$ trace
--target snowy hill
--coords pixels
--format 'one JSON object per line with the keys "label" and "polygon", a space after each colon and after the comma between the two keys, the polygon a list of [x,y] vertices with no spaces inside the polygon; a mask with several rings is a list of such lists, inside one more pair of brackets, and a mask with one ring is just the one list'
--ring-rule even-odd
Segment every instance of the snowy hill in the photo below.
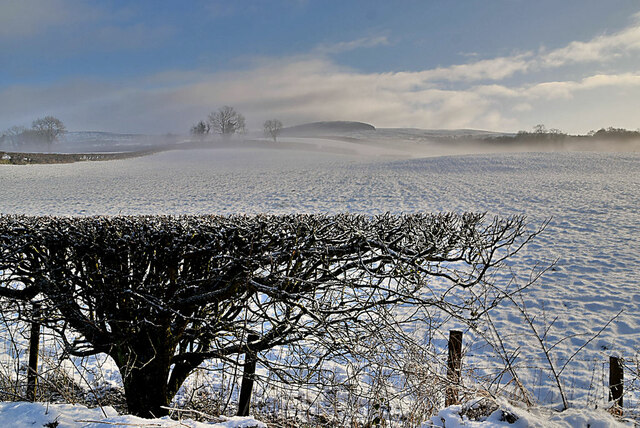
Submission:
{"label": "snowy hill", "polygon": [[374,131],[377,129],[372,125],[360,122],[346,121],[325,121],[321,122],[316,122],[298,125],[282,129],[282,135],[295,135],[299,136],[304,135],[312,136],[327,135],[339,135],[344,133],[368,131]]}

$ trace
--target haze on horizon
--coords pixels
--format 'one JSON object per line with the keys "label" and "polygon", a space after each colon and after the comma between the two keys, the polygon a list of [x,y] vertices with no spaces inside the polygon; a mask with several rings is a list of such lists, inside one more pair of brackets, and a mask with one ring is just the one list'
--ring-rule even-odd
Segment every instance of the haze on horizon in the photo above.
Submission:
{"label": "haze on horizon", "polygon": [[0,0],[0,131],[15,125],[27,126],[37,117],[53,115],[63,120],[68,129],[142,133],[185,133],[191,125],[222,105],[233,105],[246,116],[249,130],[260,130],[265,119],[278,118],[288,126],[312,121],[349,120],[371,123],[377,127],[468,128],[512,132],[540,123],[574,134],[609,126],[637,129],[640,125],[640,4],[631,0],[575,0],[563,1],[491,0],[484,2],[441,2],[405,1],[400,8],[396,3],[375,1],[249,0],[241,2],[209,1],[138,1],[111,0],[98,3],[82,0]]}

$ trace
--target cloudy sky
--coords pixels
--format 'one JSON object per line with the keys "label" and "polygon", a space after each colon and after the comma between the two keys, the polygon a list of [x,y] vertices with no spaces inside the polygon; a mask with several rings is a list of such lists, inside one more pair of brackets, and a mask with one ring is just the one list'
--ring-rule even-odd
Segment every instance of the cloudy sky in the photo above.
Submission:
{"label": "cloudy sky", "polygon": [[147,0],[0,0],[0,131],[14,125],[28,126],[35,117],[51,114],[63,120],[69,129],[151,133],[186,133],[191,125],[222,105],[233,105],[246,116],[249,129],[259,130],[265,119],[278,118],[288,125],[321,120],[358,120],[380,127],[469,128],[505,131],[528,129],[539,123],[576,134],[608,126],[640,128],[640,3],[636,0],[387,0],[203,0],[181,1]]}

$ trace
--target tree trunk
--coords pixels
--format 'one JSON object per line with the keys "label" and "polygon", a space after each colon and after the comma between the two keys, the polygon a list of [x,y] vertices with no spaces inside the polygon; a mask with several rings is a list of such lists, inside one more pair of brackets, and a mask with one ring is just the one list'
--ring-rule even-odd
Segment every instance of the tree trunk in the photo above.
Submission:
{"label": "tree trunk", "polygon": [[168,393],[167,382],[169,367],[160,366],[153,362],[141,368],[137,368],[129,369],[123,368],[119,371],[127,373],[123,380],[128,410],[129,413],[144,418],[155,418],[164,416],[168,414],[168,410],[161,407],[168,407],[171,400]]}
{"label": "tree trunk", "polygon": [[[122,349],[115,350],[111,355],[117,365],[122,376],[128,410],[130,414],[145,418],[155,418],[167,415],[169,410],[161,408],[169,406],[172,398],[168,390],[168,381],[170,369],[170,354],[175,350],[170,347],[164,347],[157,343],[152,346],[143,340],[139,340],[137,344],[142,346],[131,349],[130,344]],[[157,354],[154,349],[158,350]]]}

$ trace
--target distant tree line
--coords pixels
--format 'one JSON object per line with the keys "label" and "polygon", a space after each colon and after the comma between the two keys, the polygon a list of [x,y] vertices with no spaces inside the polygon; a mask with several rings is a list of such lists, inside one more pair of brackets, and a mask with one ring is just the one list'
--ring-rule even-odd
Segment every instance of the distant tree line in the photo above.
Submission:
{"label": "distant tree line", "polygon": [[561,140],[567,137],[567,134],[557,128],[552,128],[548,129],[544,124],[539,124],[534,126],[532,131],[526,131],[522,130],[518,131],[515,136],[507,136],[506,138],[528,141],[554,141]]}
{"label": "distant tree line", "polygon": [[533,127],[533,132],[521,131],[516,134],[521,137],[529,137],[539,139],[554,139],[563,138],[568,135],[557,128],[553,128],[547,129],[544,124],[539,124]]}
{"label": "distant tree line", "polygon": [[620,128],[609,127],[590,131],[585,135],[570,135],[556,128],[548,128],[543,124],[539,124],[534,126],[532,131],[519,131],[514,135],[504,135],[496,137],[491,137],[492,140],[503,142],[560,142],[568,139],[587,138],[593,138],[609,140],[625,140],[640,139],[640,130],[633,131]]}
{"label": "distant tree line", "polygon": [[609,127],[607,128],[602,128],[596,131],[592,130],[587,134],[590,136],[602,139],[624,140],[627,139],[640,139],[640,130],[633,131],[620,128]]}
{"label": "distant tree line", "polygon": [[0,143],[6,142],[16,146],[24,143],[43,142],[50,144],[57,140],[59,136],[63,135],[66,131],[66,127],[61,120],[53,116],[46,116],[32,121],[32,127],[28,129],[22,126],[13,126],[3,132],[0,136]]}

